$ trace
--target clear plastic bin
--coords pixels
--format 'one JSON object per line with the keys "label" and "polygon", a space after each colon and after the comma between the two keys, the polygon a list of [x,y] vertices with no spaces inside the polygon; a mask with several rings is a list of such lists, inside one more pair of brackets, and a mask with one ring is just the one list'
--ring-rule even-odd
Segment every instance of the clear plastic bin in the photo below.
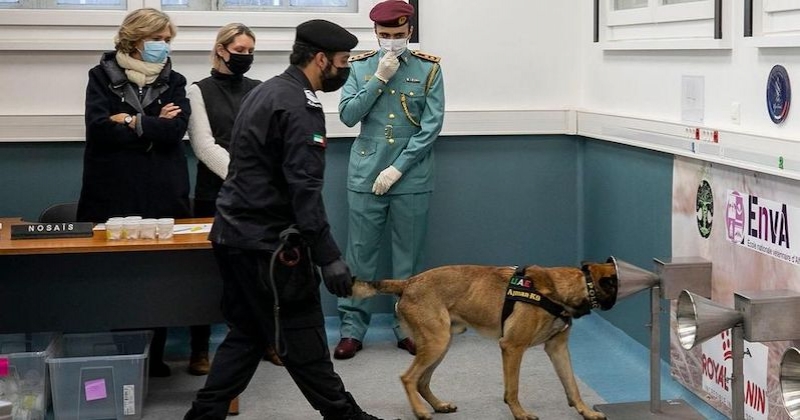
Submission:
{"label": "clear plastic bin", "polygon": [[54,342],[54,355],[47,359],[50,374],[55,420],[102,419],[141,419],[144,399],[147,394],[147,378],[150,342],[153,334],[149,331],[126,331],[85,334],[66,334]]}
{"label": "clear plastic bin", "polygon": [[44,420],[50,401],[49,381],[47,375],[46,358],[52,354],[53,348],[53,342],[57,335],[53,333],[22,333],[0,335],[0,400],[10,402],[12,406],[11,415],[11,420]]}

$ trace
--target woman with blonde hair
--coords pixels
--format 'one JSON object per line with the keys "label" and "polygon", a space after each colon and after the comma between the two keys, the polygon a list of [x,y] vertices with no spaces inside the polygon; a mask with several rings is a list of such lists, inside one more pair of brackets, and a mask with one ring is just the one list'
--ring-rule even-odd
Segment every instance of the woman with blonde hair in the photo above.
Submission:
{"label": "woman with blonde hair", "polygon": [[[186,78],[173,70],[170,56],[170,44],[177,32],[168,15],[156,9],[146,8],[130,12],[124,19],[115,38],[115,50],[103,53],[99,63],[89,71],[85,102],[86,140],[82,184],[77,213],[78,220],[101,223],[114,216],[138,215],[147,218],[173,217],[182,218],[190,217],[188,167],[182,142],[191,112],[185,93]],[[156,328],[151,347],[150,376],[170,376],[170,368],[163,362],[166,328]]]}
{"label": "woman with blonde hair", "polygon": [[189,121],[188,131],[191,145],[198,159],[197,174],[194,198],[194,217],[213,217],[215,212],[215,201],[222,182],[227,175],[229,159],[228,148],[232,128],[243,97],[261,82],[244,76],[254,62],[255,36],[248,27],[240,23],[229,23],[219,30],[211,55],[212,61],[211,75],[189,86],[187,90],[187,96],[195,111]]}

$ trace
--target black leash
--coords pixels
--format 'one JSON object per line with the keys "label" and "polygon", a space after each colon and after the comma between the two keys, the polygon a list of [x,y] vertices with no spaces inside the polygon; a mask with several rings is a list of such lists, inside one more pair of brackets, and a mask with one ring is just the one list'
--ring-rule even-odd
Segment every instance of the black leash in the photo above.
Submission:
{"label": "black leash", "polygon": [[[294,224],[279,234],[280,243],[277,249],[273,253],[270,259],[268,274],[269,287],[273,295],[273,311],[274,327],[275,331],[274,336],[274,348],[276,353],[282,358],[287,354],[285,346],[281,346],[280,305],[279,295],[275,281],[275,264],[276,260],[289,267],[294,267],[300,262],[301,256],[302,238],[299,231]],[[310,249],[306,247],[310,264],[311,258]],[[260,276],[263,283],[263,273]]]}

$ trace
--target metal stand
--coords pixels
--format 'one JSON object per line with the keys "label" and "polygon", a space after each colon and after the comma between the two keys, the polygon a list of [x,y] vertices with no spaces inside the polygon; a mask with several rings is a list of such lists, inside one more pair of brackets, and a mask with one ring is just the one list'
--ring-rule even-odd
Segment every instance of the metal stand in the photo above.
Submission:
{"label": "metal stand", "polygon": [[731,401],[732,409],[732,419],[745,419],[744,408],[745,404],[744,393],[744,372],[743,368],[744,350],[744,327],[740,324],[736,324],[732,329],[732,354],[733,352],[731,387],[732,397]]}
{"label": "metal stand", "polygon": [[[660,286],[656,285],[651,288],[651,320],[650,327],[651,331],[650,350],[650,401],[606,404],[597,404],[593,408],[605,414],[609,420],[673,419],[688,420],[705,420],[705,418],[686,402],[680,399],[674,400],[661,400],[660,384],[661,379],[660,362],[660,315],[661,309]],[[737,376],[734,369],[734,382]]]}

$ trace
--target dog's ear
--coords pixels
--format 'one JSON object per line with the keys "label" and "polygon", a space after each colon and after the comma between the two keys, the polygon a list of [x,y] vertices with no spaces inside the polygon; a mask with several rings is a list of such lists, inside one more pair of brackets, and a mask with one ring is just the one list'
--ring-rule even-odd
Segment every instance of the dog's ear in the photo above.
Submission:
{"label": "dog's ear", "polygon": [[582,260],[580,264],[583,271],[589,271],[589,266],[596,264],[596,263],[592,261]]}

